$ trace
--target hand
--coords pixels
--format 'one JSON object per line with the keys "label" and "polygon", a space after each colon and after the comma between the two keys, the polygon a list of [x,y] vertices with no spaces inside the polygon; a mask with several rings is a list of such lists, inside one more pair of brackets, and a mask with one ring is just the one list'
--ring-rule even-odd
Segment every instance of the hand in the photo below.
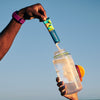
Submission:
{"label": "hand", "polygon": [[24,8],[18,11],[18,15],[22,18],[26,20],[26,19],[30,19],[37,18],[41,21],[47,20],[46,19],[47,17],[46,12],[42,6],[42,5],[38,3],[39,4],[32,5]]}
{"label": "hand", "polygon": [[62,96],[64,96],[64,97],[69,99],[72,100],[78,100],[78,98],[77,93],[72,94],[68,95],[67,94],[67,89],[66,91],[67,86],[66,84],[65,86],[63,81],[60,81],[59,77],[56,78],[57,84],[57,85],[59,88],[59,90]]}
{"label": "hand", "polygon": [[[59,86],[59,90],[61,94],[61,95],[71,100],[78,100],[78,98],[77,93],[72,94],[68,95],[67,92],[66,87],[67,89],[67,85],[66,84],[65,86],[63,81],[60,81],[59,77],[56,78],[57,84],[58,88]],[[82,82],[82,79],[85,73],[85,71],[83,67],[79,65],[75,65],[77,71],[81,82]]]}

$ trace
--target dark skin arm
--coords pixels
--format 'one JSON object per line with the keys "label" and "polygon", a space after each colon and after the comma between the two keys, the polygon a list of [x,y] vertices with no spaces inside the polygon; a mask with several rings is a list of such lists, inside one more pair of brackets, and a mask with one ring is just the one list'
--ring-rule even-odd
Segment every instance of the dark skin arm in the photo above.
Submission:
{"label": "dark skin arm", "polygon": [[[22,25],[23,24],[21,24],[17,22],[12,18],[10,22],[0,34],[0,60],[3,58],[8,51],[12,44],[16,36]],[[25,20],[34,19],[32,18],[37,18],[41,21],[42,21],[46,20],[47,16],[46,17],[46,13],[44,9],[41,4],[34,4],[36,5],[32,5],[28,7],[22,8],[24,9],[19,10],[17,14],[22,18]]]}

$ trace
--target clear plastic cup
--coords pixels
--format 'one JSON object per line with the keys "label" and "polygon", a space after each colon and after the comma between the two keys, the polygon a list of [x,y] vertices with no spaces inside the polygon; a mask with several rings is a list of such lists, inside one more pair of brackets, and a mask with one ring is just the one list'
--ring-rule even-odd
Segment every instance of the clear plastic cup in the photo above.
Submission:
{"label": "clear plastic cup", "polygon": [[66,94],[70,94],[80,91],[82,89],[82,85],[80,80],[79,77],[77,70],[76,70],[74,62],[70,53],[66,52],[64,52],[66,51],[62,49],[59,51],[55,52],[54,57],[53,63],[55,67],[57,75],[60,79],[60,81],[63,81],[66,86],[67,84],[67,91],[68,93]]}

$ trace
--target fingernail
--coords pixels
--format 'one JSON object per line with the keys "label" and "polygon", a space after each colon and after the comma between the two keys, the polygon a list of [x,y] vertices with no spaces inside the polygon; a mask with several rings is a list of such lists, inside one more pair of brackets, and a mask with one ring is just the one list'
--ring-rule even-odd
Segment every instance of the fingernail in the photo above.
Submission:
{"label": "fingernail", "polygon": [[56,82],[60,82],[59,77],[57,77],[56,80]]}
{"label": "fingernail", "polygon": [[35,17],[30,17],[30,21],[31,20]]}
{"label": "fingernail", "polygon": [[58,82],[57,86],[61,86],[62,85],[62,81],[60,82]]}
{"label": "fingernail", "polygon": [[47,18],[42,19],[45,21],[46,19]]}
{"label": "fingernail", "polygon": [[63,91],[65,88],[65,86],[63,86],[59,88],[59,91]]}
{"label": "fingernail", "polygon": [[66,91],[65,91],[60,94],[63,96],[66,94]]}

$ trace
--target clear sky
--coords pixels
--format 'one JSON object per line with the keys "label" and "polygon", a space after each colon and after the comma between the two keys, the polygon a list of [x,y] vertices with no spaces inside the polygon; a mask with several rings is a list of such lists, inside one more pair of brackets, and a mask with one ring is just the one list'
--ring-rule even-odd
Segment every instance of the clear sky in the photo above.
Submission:
{"label": "clear sky", "polygon": [[[47,16],[51,18],[54,27],[61,41],[62,42],[58,45],[62,48],[71,53],[75,63],[76,64],[82,65],[84,67],[86,72],[82,82],[83,88],[78,94],[80,99],[84,99],[88,98],[93,99],[100,99],[100,0],[7,0],[0,0],[0,31],[2,31],[9,22],[10,21],[12,17],[11,17],[13,12],[27,6],[37,3],[41,3],[45,9],[47,13]],[[67,99],[61,96],[60,95],[60,94],[56,85],[56,73],[52,62],[54,53],[57,49],[54,44],[47,30],[42,22],[40,23],[38,19],[32,19],[34,20],[27,21],[23,24],[12,46],[9,51],[0,63],[0,100],[65,100]]]}

